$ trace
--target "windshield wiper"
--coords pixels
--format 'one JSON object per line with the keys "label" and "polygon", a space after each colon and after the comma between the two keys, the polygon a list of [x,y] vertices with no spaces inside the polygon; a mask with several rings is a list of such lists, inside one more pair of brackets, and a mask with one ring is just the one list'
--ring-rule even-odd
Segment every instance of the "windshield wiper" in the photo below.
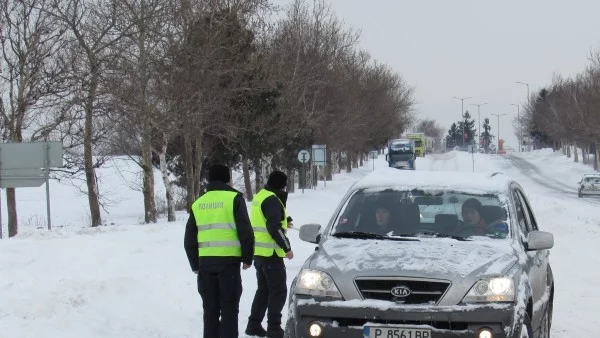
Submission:
{"label": "windshield wiper", "polygon": [[383,239],[387,240],[406,241],[419,241],[418,239],[398,237],[394,236],[389,236],[372,233],[356,231],[352,231],[348,232],[338,232],[331,235],[335,237],[346,238],[369,239]]}
{"label": "windshield wiper", "polygon": [[401,234],[397,236],[404,237],[417,237],[420,235],[424,235],[442,238],[451,238],[460,241],[471,241],[471,240],[464,237],[445,234],[440,233],[431,231],[421,231],[412,233],[405,234]]}

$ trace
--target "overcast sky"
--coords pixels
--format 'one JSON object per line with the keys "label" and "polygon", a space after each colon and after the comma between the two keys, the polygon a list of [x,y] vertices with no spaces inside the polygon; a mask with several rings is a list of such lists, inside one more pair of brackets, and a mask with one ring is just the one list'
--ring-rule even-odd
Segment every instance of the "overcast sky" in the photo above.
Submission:
{"label": "overcast sky", "polygon": [[[390,65],[401,74],[415,90],[417,117],[435,119],[446,129],[461,117],[461,101],[453,99],[453,96],[474,98],[465,101],[465,107],[477,119],[477,107],[467,105],[473,103],[489,103],[481,108],[481,121],[492,114],[509,114],[500,118],[500,137],[506,139],[508,146],[518,147],[511,120],[517,115],[517,108],[509,104],[523,103],[526,99],[527,88],[515,81],[529,83],[532,94],[551,82],[554,73],[571,76],[584,70],[590,51],[600,49],[600,0],[328,0],[336,13],[349,26],[361,30],[360,47],[369,51],[373,57]],[[491,116],[492,134],[497,134],[497,117]],[[285,4],[291,0],[277,0],[276,3]]]}

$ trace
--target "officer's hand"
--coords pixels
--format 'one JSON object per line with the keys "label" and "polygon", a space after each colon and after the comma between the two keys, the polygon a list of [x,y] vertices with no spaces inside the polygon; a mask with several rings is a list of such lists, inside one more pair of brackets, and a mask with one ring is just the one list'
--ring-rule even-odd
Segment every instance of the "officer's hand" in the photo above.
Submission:
{"label": "officer's hand", "polygon": [[243,270],[245,270],[251,267],[251,264],[249,264],[243,263]]}
{"label": "officer's hand", "polygon": [[286,253],[286,257],[291,260],[292,258],[293,260],[294,255],[292,250],[291,250]]}
{"label": "officer's hand", "polygon": [[288,227],[290,227],[290,228],[294,226],[293,222],[288,222]]}

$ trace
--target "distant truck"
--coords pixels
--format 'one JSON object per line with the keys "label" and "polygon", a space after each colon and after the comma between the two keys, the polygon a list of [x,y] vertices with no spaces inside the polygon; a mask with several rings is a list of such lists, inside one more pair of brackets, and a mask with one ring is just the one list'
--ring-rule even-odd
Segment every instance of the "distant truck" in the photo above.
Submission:
{"label": "distant truck", "polygon": [[407,133],[405,137],[410,140],[414,141],[415,156],[419,157],[424,157],[426,152],[427,143],[426,142],[426,137],[424,133]]}
{"label": "distant truck", "polygon": [[386,155],[386,160],[391,168],[401,169],[415,170],[415,160],[416,156],[415,149],[415,144],[413,140],[407,139],[396,139],[389,142],[388,147],[388,151]]}

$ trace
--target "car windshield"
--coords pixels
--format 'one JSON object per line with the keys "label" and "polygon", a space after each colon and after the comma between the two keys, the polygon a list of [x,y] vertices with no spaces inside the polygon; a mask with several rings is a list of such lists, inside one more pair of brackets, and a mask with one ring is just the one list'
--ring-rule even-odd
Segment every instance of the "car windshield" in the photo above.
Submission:
{"label": "car windshield", "polygon": [[600,177],[590,176],[589,176],[585,178],[584,182],[588,183],[599,184],[600,184]]}
{"label": "car windshield", "polygon": [[363,189],[354,193],[346,203],[337,217],[332,235],[338,237],[347,234],[371,234],[394,237],[449,237],[457,239],[470,239],[474,240],[486,238],[499,239],[507,238],[510,234],[510,229],[505,204],[497,194],[477,195],[463,192],[451,191],[436,191],[381,189],[377,190]]}

